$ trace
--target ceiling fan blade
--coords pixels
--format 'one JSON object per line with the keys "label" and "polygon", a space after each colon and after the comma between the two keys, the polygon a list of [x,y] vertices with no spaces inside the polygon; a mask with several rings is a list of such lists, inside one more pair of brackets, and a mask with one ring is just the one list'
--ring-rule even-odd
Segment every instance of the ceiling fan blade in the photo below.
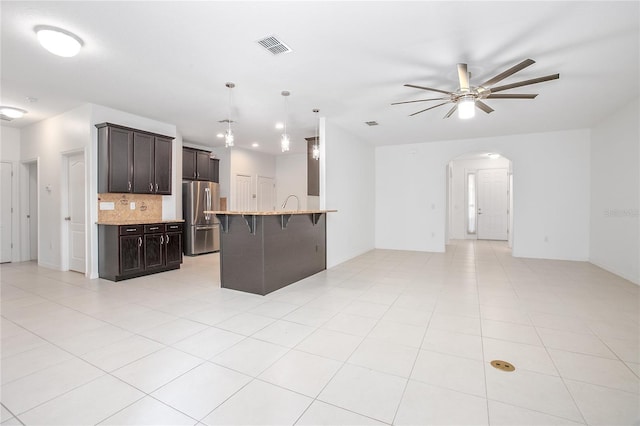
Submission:
{"label": "ceiling fan blade", "polygon": [[446,104],[450,102],[445,102],[440,104],[439,104],[422,110],[409,115],[409,116],[413,116],[418,114],[435,108]]}
{"label": "ceiling fan blade", "polygon": [[448,118],[456,111],[458,106],[457,103],[448,111],[448,113],[442,118],[444,119]]}
{"label": "ceiling fan blade", "polygon": [[451,95],[454,93],[446,91],[438,89],[437,89],[421,86],[409,84],[405,84],[404,86],[407,87],[415,88],[424,90],[433,91],[446,94]]}
{"label": "ceiling fan blade", "polygon": [[530,59],[527,59],[499,74],[487,81],[482,84],[481,83],[481,87],[488,87],[506,78],[527,67],[535,63],[536,62]]}
{"label": "ceiling fan blade", "polygon": [[535,94],[493,94],[493,93],[489,95],[488,94],[487,99],[533,99],[537,97],[539,95]]}
{"label": "ceiling fan blade", "polygon": [[492,93],[500,91],[507,90],[512,88],[524,86],[538,83],[556,79],[559,79],[559,74],[550,75],[533,79],[510,84],[497,87],[490,89]]}
{"label": "ceiling fan blade", "polygon": [[483,111],[488,114],[494,111],[493,109],[483,102],[479,100],[476,100],[475,102],[475,106]]}
{"label": "ceiling fan blade", "polygon": [[426,101],[443,100],[447,100],[450,98],[443,97],[441,98],[436,98],[426,99],[407,101],[391,103],[391,105],[396,105],[409,103],[422,102]]}
{"label": "ceiling fan blade", "polygon": [[467,64],[461,63],[457,65],[460,88],[460,91],[465,92],[469,91],[469,76],[467,68]]}

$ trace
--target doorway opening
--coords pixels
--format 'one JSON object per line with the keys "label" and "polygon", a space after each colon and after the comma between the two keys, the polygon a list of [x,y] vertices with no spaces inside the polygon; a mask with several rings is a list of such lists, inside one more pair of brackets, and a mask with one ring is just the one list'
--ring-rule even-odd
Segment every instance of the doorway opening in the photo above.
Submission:
{"label": "doorway opening", "polygon": [[38,253],[38,224],[39,212],[38,203],[39,199],[38,192],[38,159],[22,162],[21,173],[21,193],[25,195],[21,199],[21,208],[23,213],[21,214],[22,244],[22,252],[21,259],[28,261],[37,261],[39,257]]}
{"label": "doorway opening", "polygon": [[454,159],[446,165],[447,177],[447,243],[452,239],[463,239],[506,241],[511,249],[513,238],[513,168],[512,163],[509,159],[497,154],[483,152],[465,155]]}
{"label": "doorway opening", "polygon": [[13,164],[9,162],[0,162],[0,263],[5,263],[12,262],[13,258],[13,216],[14,212],[13,181]]}

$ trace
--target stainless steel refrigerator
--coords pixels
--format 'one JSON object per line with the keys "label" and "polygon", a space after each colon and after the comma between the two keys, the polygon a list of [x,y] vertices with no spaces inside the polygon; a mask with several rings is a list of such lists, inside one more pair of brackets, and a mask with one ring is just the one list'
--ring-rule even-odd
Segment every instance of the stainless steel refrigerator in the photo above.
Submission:
{"label": "stainless steel refrigerator", "polygon": [[185,221],[184,228],[185,237],[184,254],[191,256],[220,250],[219,222],[216,216],[212,214],[205,214],[204,211],[215,210],[219,210],[219,184],[214,182],[202,181],[183,182],[183,216]]}

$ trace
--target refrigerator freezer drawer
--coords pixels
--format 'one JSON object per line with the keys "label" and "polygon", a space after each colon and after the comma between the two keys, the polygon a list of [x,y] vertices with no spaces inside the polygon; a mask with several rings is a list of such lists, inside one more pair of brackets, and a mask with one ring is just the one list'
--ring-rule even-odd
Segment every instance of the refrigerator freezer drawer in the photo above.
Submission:
{"label": "refrigerator freezer drawer", "polygon": [[220,246],[219,225],[202,226],[190,226],[186,229],[185,242],[185,254],[190,256],[218,251]]}

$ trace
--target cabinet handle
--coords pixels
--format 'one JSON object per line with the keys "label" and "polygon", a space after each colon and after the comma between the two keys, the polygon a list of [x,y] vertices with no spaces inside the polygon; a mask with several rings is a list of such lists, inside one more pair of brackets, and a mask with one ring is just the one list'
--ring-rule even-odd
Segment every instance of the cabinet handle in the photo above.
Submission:
{"label": "cabinet handle", "polygon": [[130,228],[126,229],[126,232],[133,232],[137,231],[137,228]]}
{"label": "cabinet handle", "polygon": [[197,176],[199,179],[200,175],[200,172],[197,172]]}
{"label": "cabinet handle", "polygon": [[159,229],[159,227],[150,227],[150,229],[149,227],[150,231],[154,231]]}
{"label": "cabinet handle", "polygon": [[167,233],[166,238],[166,243],[169,244],[169,236]]}
{"label": "cabinet handle", "polygon": [[128,191],[131,191],[131,187],[132,187],[131,181],[128,181]]}
{"label": "cabinet handle", "polygon": [[161,241],[160,239],[162,245],[163,243],[164,245],[164,236],[161,235]]}
{"label": "cabinet handle", "polygon": [[196,178],[197,176],[196,177],[196,173],[194,170],[193,175],[193,177]]}
{"label": "cabinet handle", "polygon": [[138,247],[141,247],[142,245],[142,237],[138,237]]}
{"label": "cabinet handle", "polygon": [[158,183],[156,183],[155,186],[155,192],[158,192]]}
{"label": "cabinet handle", "polygon": [[153,192],[153,183],[150,182],[149,184],[150,192]]}

